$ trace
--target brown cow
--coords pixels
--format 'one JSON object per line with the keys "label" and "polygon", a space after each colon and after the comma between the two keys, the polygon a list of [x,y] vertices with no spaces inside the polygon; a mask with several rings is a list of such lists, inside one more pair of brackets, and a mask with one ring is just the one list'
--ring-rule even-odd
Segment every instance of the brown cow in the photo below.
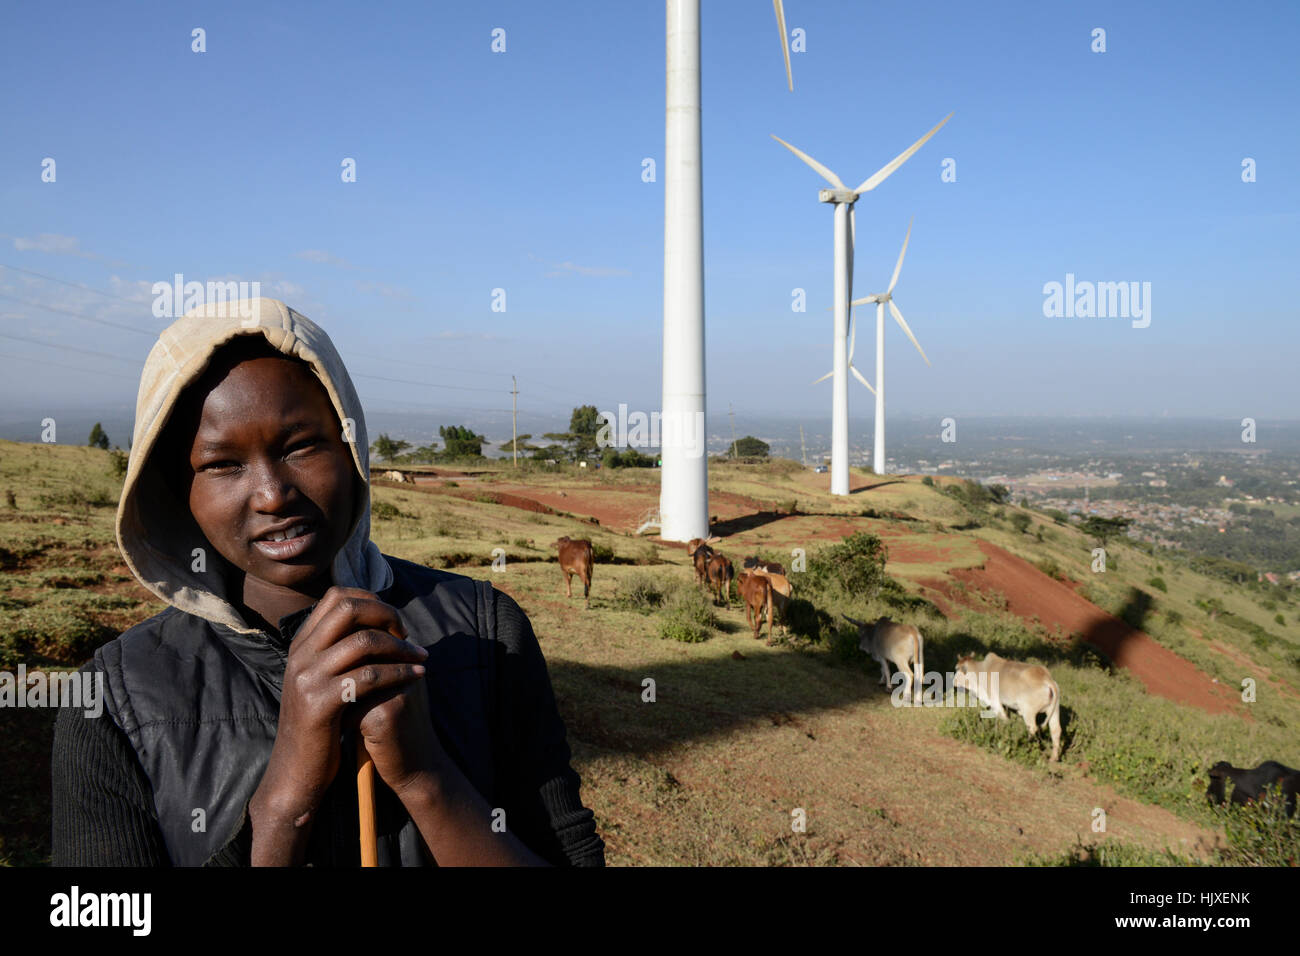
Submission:
{"label": "brown cow", "polygon": [[768,562],[760,560],[757,556],[747,556],[742,563],[745,570],[763,569],[781,575],[785,575],[786,571],[782,565],[776,562]]}
{"label": "brown cow", "polygon": [[590,540],[584,539],[571,540],[568,536],[559,538],[556,542],[560,567],[565,576],[567,597],[572,598],[571,583],[573,574],[577,574],[584,586],[584,596],[586,607],[590,606],[589,597],[594,561],[594,553]]}
{"label": "brown cow", "polygon": [[713,553],[708,560],[707,571],[710,588],[715,594],[715,603],[724,602],[726,607],[730,608],[730,586],[735,576],[733,564],[720,553]]}
{"label": "brown cow", "polygon": [[[768,580],[772,588],[772,598],[778,620],[784,631],[788,631],[787,618],[787,608],[792,595],[792,585],[785,575],[783,570],[775,571],[782,566],[773,562],[759,562],[754,558],[746,558],[746,567],[751,569],[750,573],[763,576]],[[749,565],[750,560],[755,561],[755,565]]]}
{"label": "brown cow", "polygon": [[753,631],[753,638],[758,639],[761,630],[763,609],[766,607],[769,643],[772,637],[773,601],[773,589],[769,578],[760,573],[742,572],[737,581],[742,603],[746,606],[747,618]]}
{"label": "brown cow", "polygon": [[690,539],[687,545],[687,554],[692,560],[695,570],[696,583],[707,583],[708,578],[707,571],[707,565],[714,552],[703,539]]}

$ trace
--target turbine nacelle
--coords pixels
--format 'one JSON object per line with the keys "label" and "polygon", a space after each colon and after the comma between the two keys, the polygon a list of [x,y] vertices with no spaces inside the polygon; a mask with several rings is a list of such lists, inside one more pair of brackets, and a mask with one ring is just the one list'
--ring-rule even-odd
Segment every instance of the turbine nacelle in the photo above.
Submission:
{"label": "turbine nacelle", "polygon": [[850,189],[844,188],[842,189],[820,189],[818,195],[818,201],[824,203],[854,203],[858,197],[857,193]]}

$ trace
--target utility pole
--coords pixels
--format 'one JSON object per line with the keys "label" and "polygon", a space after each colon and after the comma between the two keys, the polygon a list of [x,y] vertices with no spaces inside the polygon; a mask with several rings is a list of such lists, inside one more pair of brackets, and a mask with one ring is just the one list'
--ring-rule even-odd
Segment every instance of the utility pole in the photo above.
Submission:
{"label": "utility pole", "polygon": [[806,459],[806,448],[804,438],[804,432],[801,423],[799,427],[800,432],[801,450],[801,460],[805,469],[807,464]]}
{"label": "utility pole", "polygon": [[513,451],[514,467],[518,468],[518,449],[517,426],[517,396],[518,394],[516,376],[512,375],[512,447]]}
{"label": "utility pole", "polygon": [[731,431],[733,440],[730,457],[734,459],[738,456],[738,451],[736,445],[736,436],[735,429],[734,410],[730,402],[729,404],[729,414],[731,422]]}

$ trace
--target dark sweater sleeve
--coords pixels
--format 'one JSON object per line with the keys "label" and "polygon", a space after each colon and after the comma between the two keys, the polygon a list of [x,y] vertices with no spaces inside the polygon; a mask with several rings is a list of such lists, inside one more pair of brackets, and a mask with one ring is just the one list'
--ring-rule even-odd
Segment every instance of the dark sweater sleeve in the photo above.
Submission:
{"label": "dark sweater sleeve", "polygon": [[126,737],[106,711],[90,718],[77,708],[64,707],[56,718],[52,755],[52,866],[170,866],[154,810],[151,787]]}
{"label": "dark sweater sleeve", "polygon": [[[154,867],[171,865],[156,815],[149,781],[127,737],[106,711],[92,719],[76,708],[63,708],[56,719],[52,752],[52,866],[109,866]],[[230,839],[205,865],[248,865],[251,854],[251,831],[245,814]]]}
{"label": "dark sweater sleeve", "polygon": [[498,639],[505,648],[504,673],[501,687],[508,749],[507,792],[507,826],[529,848],[554,865],[604,866],[604,843],[597,832],[593,811],[583,806],[580,795],[581,778],[572,768],[565,728],[557,708],[546,664],[529,619],[510,596],[495,590],[495,604]]}

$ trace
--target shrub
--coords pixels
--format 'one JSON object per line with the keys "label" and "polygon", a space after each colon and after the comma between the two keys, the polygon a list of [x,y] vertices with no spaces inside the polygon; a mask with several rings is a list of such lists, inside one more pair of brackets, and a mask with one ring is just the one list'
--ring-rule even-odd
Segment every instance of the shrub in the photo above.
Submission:
{"label": "shrub", "polygon": [[1159,577],[1153,577],[1147,581],[1148,585],[1163,592],[1167,592],[1167,585],[1163,579]]}
{"label": "shrub", "polygon": [[662,614],[659,627],[659,637],[689,643],[697,643],[707,640],[717,623],[717,619],[709,600],[700,589],[678,585],[667,590],[662,602]]}
{"label": "shrub", "polygon": [[1228,846],[1220,851],[1223,862],[1228,865],[1247,866],[1279,866],[1294,867],[1300,864],[1300,814],[1288,819],[1285,813],[1285,802],[1273,787],[1256,802],[1242,806],[1229,803],[1215,809],[1223,825]]}
{"label": "shrub", "polygon": [[1281,626],[1285,626],[1285,620],[1282,614],[1279,613],[1274,616],[1274,622]]}
{"label": "shrub", "polygon": [[922,478],[922,484],[929,487],[934,487],[935,483],[932,477],[927,475]]}
{"label": "shrub", "polygon": [[110,464],[109,471],[110,475],[116,479],[121,479],[125,476],[128,466],[128,455],[119,449],[116,449],[110,452]]}
{"label": "shrub", "polygon": [[662,606],[666,592],[672,588],[680,586],[677,582],[664,580],[655,575],[647,573],[633,573],[619,586],[617,603],[622,607],[647,613]]}
{"label": "shrub", "polygon": [[593,556],[596,563],[611,563],[614,559],[615,555],[612,547],[598,542],[592,542]]}
{"label": "shrub", "polygon": [[657,565],[662,563],[658,550],[652,542],[645,542],[637,552],[635,558],[635,563],[639,565]]}
{"label": "shrub", "polygon": [[1054,559],[1050,557],[1046,557],[1037,562],[1036,567],[1045,574],[1055,579],[1062,580],[1066,579],[1063,571]]}
{"label": "shrub", "polygon": [[1029,515],[1022,512],[1018,512],[1011,515],[1010,522],[1014,530],[1022,534],[1026,532],[1032,523],[1032,520]]}
{"label": "shrub", "polygon": [[371,513],[376,519],[383,520],[394,520],[405,516],[395,505],[388,502],[372,500],[371,507]]}
{"label": "shrub", "polygon": [[807,581],[814,594],[832,588],[853,599],[870,599],[880,591],[887,579],[884,569],[888,559],[888,550],[878,536],[865,532],[857,532],[844,539],[842,543],[821,549],[808,559]]}

